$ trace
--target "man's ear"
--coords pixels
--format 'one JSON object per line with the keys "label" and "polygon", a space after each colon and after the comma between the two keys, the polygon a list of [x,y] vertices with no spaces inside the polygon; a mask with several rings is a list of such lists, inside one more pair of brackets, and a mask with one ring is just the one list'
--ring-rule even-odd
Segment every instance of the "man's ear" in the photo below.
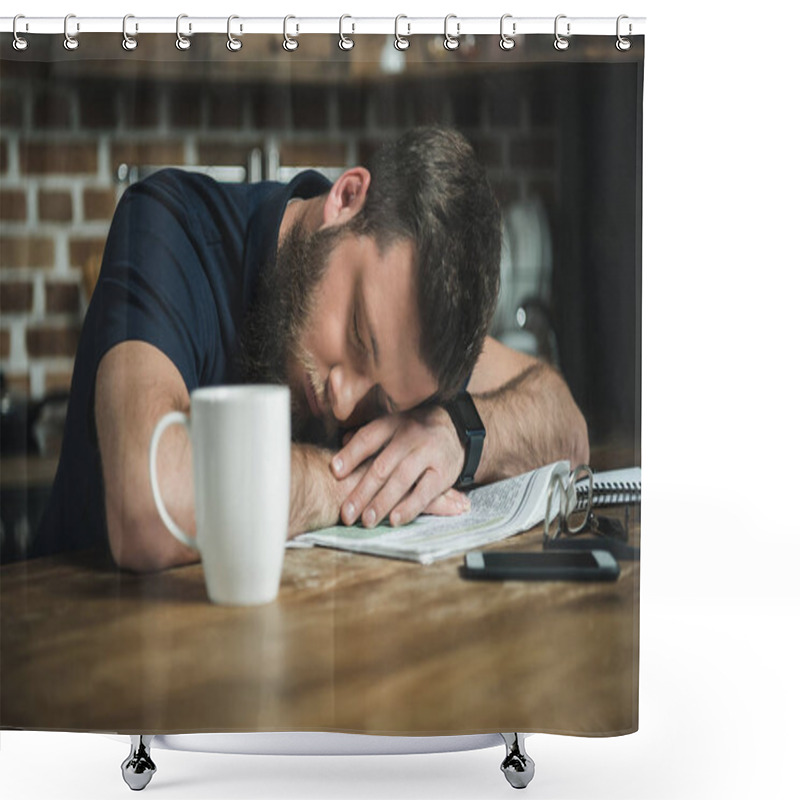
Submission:
{"label": "man's ear", "polygon": [[371,178],[369,171],[363,167],[354,167],[346,171],[335,181],[328,194],[323,209],[323,227],[349,222],[363,207]]}

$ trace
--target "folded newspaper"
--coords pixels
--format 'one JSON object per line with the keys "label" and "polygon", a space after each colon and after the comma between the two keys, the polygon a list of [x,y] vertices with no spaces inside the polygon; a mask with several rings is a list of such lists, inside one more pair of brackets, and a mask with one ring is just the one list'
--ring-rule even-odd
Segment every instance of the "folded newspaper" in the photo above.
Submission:
{"label": "folded newspaper", "polygon": [[[426,564],[490,544],[531,528],[544,521],[546,512],[548,488],[552,474],[557,473],[567,482],[569,475],[569,462],[561,461],[516,477],[473,489],[467,492],[471,502],[471,509],[460,516],[446,517],[422,515],[409,524],[399,527],[380,525],[370,529],[359,526],[336,526],[304,534],[288,542],[289,548],[316,545],[375,555],[415,561]],[[553,497],[550,514],[551,521],[558,516],[559,500]]]}

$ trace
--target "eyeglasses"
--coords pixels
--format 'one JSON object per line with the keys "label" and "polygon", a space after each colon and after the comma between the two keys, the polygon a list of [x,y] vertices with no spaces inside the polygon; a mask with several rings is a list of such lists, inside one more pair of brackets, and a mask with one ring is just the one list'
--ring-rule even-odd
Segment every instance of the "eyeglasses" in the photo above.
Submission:
{"label": "eyeglasses", "polygon": [[[630,512],[631,503],[641,502],[638,490],[615,490],[611,502],[615,505],[624,504],[624,521],[615,517],[597,516],[594,511],[595,499],[594,475],[590,467],[581,464],[567,476],[554,473],[549,481],[544,526],[544,549],[607,549],[619,559],[639,560],[639,548],[628,545]],[[609,504],[608,492],[601,490],[597,505]],[[553,503],[558,503],[557,512],[553,508]],[[577,538],[581,533],[589,536]]]}
{"label": "eyeglasses", "polygon": [[[584,531],[592,515],[594,480],[593,472],[588,465],[581,465],[576,468],[566,477],[554,472],[551,477],[548,487],[546,510],[544,522],[544,542],[548,543],[562,535],[574,535]],[[588,493],[586,502],[579,502],[576,484],[584,476],[588,476]],[[557,497],[558,507],[558,524],[551,538],[550,525],[555,516],[552,511],[553,498]],[[581,511],[585,512],[581,518]]]}

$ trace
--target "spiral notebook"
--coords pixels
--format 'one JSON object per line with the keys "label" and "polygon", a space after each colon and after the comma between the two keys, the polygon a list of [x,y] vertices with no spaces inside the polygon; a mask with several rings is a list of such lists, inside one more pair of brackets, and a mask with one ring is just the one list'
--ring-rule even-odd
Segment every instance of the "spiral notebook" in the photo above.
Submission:
{"label": "spiral notebook", "polygon": [[[641,503],[641,466],[634,466],[629,468],[600,472],[593,475],[592,507],[636,503]],[[577,501],[577,510],[582,511],[586,509],[588,503],[589,487],[589,481],[587,476],[576,483]]]}

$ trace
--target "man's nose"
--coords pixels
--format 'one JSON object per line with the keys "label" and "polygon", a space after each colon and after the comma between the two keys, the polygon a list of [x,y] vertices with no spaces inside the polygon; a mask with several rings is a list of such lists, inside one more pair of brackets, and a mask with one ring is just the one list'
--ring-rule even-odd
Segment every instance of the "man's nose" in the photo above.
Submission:
{"label": "man's nose", "polygon": [[338,421],[343,422],[349,419],[360,402],[364,399],[371,389],[371,385],[369,377],[357,371],[338,364],[329,372],[329,397],[332,412]]}

